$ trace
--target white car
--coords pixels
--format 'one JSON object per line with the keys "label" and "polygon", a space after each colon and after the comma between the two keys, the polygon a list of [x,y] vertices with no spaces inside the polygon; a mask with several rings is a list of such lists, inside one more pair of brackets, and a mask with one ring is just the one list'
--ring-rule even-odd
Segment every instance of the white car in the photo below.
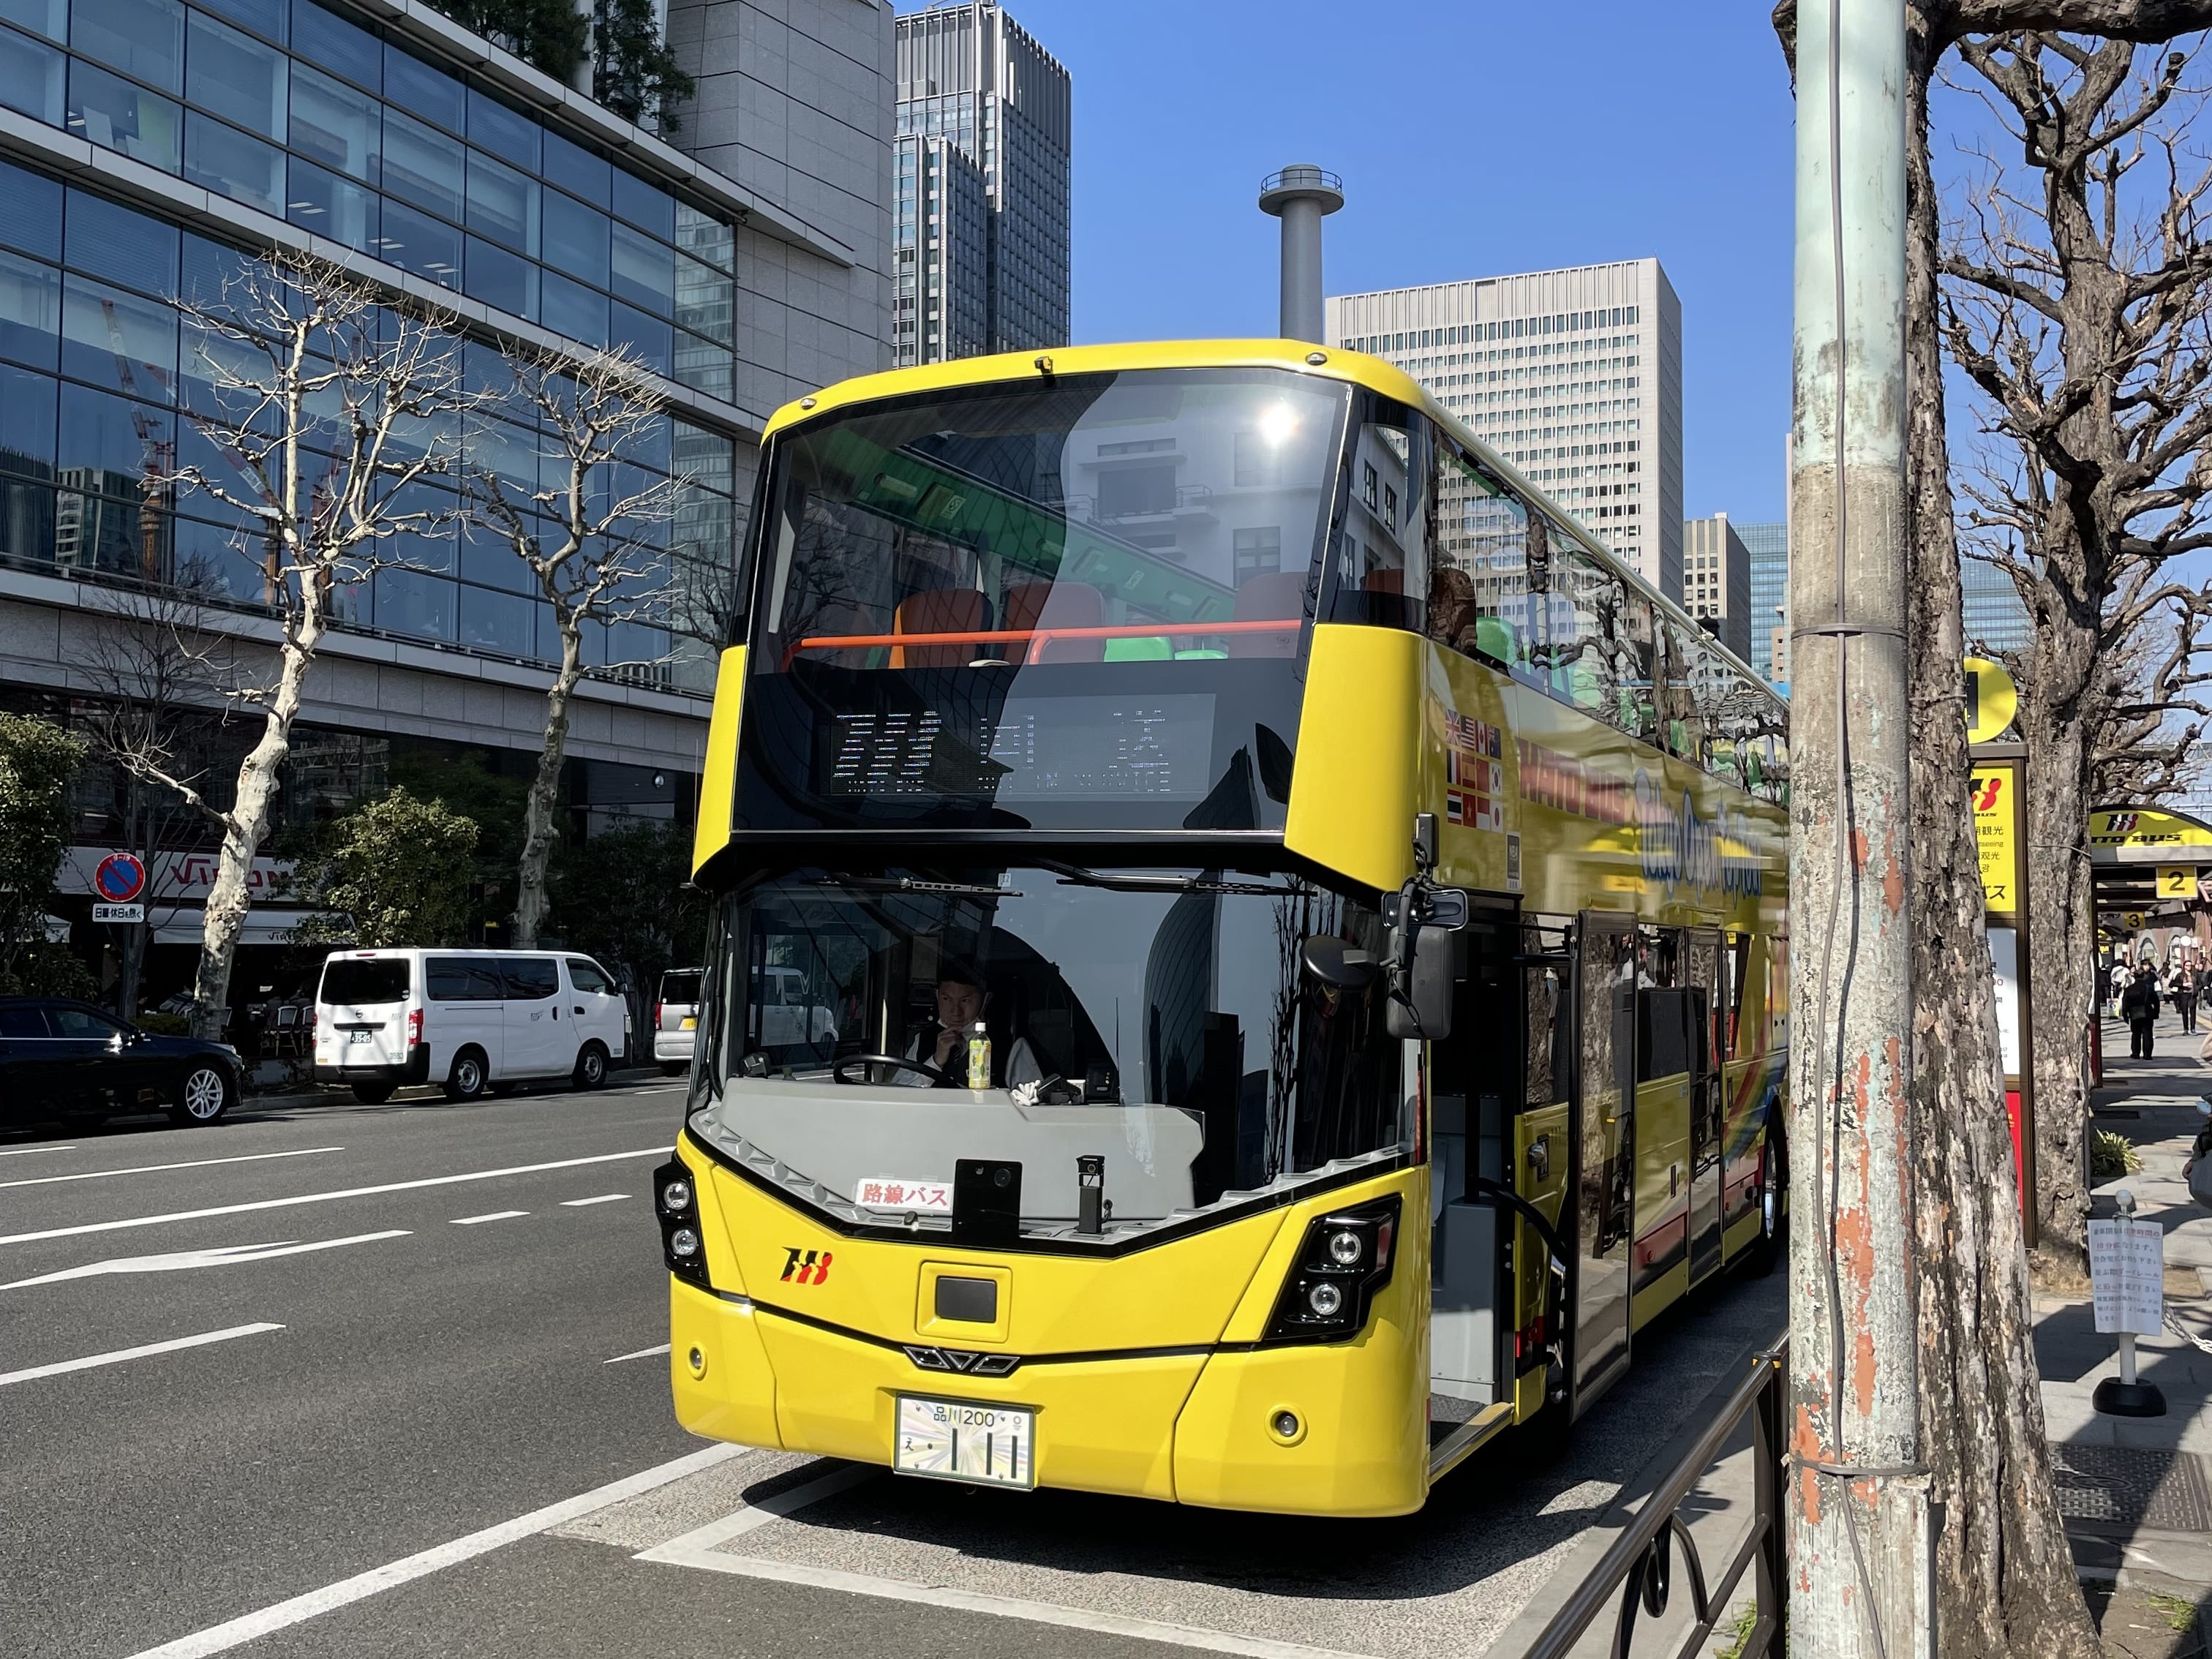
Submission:
{"label": "white car", "polygon": [[698,969],[672,969],[662,973],[655,1006],[653,1037],[653,1056],[671,1076],[688,1069],[695,1051],[702,970]]}
{"label": "white car", "polygon": [[326,958],[317,994],[313,1042],[316,1081],[349,1084],[361,1101],[380,1103],[402,1085],[437,1082],[450,1100],[474,1099],[506,1081],[567,1077],[580,1089],[604,1085],[615,1056],[627,1053],[629,1010],[611,976],[592,958],[575,952],[407,948],[335,951]]}
{"label": "white car", "polygon": [[[804,971],[786,964],[754,969],[752,982],[756,1046],[775,1054],[800,1048],[823,1053],[839,1038],[835,1013],[817,1000]],[[653,1054],[664,1070],[672,1075],[689,1067],[695,1050],[703,975],[701,969],[671,969],[664,973],[654,1017]]]}

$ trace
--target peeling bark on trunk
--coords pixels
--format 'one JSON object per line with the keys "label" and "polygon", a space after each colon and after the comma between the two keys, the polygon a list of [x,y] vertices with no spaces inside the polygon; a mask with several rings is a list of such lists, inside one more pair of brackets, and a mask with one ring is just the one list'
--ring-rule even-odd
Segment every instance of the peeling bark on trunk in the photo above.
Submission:
{"label": "peeling bark on trunk", "polygon": [[1968,751],[1963,703],[1961,596],[1936,315],[1938,222],[1927,145],[1927,90],[1934,64],[1924,9],[1909,9],[1907,347],[1911,400],[1907,437],[1911,746],[1911,857],[1915,1058],[1911,1097],[1921,1455],[1947,1511],[1937,1553],[1937,1625],[1946,1659],[2089,1659],[2099,1651],[2055,1503],[2033,1344],[2028,1277],[2002,1085],[1973,818],[1967,810]]}
{"label": "peeling bark on trunk", "polygon": [[289,730],[299,710],[306,678],[322,632],[322,597],[312,581],[303,584],[301,623],[281,648],[279,678],[265,703],[263,734],[239,768],[234,802],[227,820],[214,878],[204,906],[202,949],[195,981],[195,1035],[213,1040],[222,1037],[236,949],[249,907],[250,878],[254,858],[266,836],[280,769],[289,752]]}
{"label": "peeling bark on trunk", "polygon": [[562,638],[562,662],[548,692],[544,738],[537,769],[526,800],[524,842],[519,867],[514,943],[520,949],[535,949],[547,906],[547,874],[557,831],[558,790],[564,759],[571,697],[584,675],[580,644],[580,618],[556,608]]}

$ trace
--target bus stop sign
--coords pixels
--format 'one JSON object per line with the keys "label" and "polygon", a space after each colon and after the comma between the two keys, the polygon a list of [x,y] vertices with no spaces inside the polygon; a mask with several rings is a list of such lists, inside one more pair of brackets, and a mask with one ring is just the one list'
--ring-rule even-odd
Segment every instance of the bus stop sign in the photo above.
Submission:
{"label": "bus stop sign", "polygon": [[111,903],[128,903],[138,899],[145,887],[145,870],[142,860],[128,853],[114,853],[102,859],[95,868],[93,883],[99,898]]}
{"label": "bus stop sign", "polygon": [[2011,723],[2017,708],[2018,693],[2010,675],[2000,664],[1984,659],[1967,657],[1964,663],[1967,681],[1966,710],[1971,743],[1980,744],[1995,740]]}

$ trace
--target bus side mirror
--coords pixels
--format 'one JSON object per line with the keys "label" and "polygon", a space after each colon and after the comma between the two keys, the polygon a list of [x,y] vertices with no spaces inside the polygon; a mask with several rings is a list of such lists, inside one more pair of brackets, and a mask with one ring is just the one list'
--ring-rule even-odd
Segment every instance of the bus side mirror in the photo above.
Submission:
{"label": "bus side mirror", "polygon": [[1455,955],[1450,932],[1437,925],[1414,923],[1410,966],[1394,976],[1395,981],[1386,1004],[1386,1030],[1392,1039],[1440,1042],[1450,1036]]}

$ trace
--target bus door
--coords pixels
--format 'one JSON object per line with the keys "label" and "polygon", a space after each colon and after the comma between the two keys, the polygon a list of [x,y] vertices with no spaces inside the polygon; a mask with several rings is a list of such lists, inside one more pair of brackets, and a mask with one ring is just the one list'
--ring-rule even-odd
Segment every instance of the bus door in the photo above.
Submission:
{"label": "bus door", "polygon": [[1578,1417],[1626,1368],[1629,1358],[1632,1249],[1634,1236],[1637,1128],[1634,1112],[1638,939],[1632,921],[1586,911],[1578,920],[1576,981],[1577,1036],[1574,1180],[1576,1242],[1571,1286],[1573,1331],[1569,1370],[1572,1415]]}
{"label": "bus door", "polygon": [[1507,1183],[1511,1115],[1521,1097],[1520,999],[1517,986],[1519,921],[1514,909],[1477,906],[1467,926],[1455,933],[1455,976],[1451,1037],[1429,1046],[1432,1224],[1431,1346],[1432,1423],[1445,1428],[1510,1392],[1513,1373],[1502,1358],[1511,1344],[1511,1313],[1504,1271],[1512,1235],[1511,1212],[1481,1198],[1479,1182]]}
{"label": "bus door", "polygon": [[1692,1128],[1696,1083],[1691,988],[1686,981],[1687,935],[1680,928],[1645,926],[1641,931],[1635,1002],[1636,1238],[1632,1255],[1632,1322],[1639,1328],[1686,1290]]}
{"label": "bus door", "polygon": [[1726,962],[1721,933],[1713,929],[1692,929],[1687,938],[1686,968],[1690,1035],[1691,1130],[1688,1234],[1689,1280],[1693,1285],[1717,1271],[1723,1264],[1723,1206],[1726,1104],[1723,1064],[1727,1051],[1721,1036],[1729,1003],[1726,987]]}

